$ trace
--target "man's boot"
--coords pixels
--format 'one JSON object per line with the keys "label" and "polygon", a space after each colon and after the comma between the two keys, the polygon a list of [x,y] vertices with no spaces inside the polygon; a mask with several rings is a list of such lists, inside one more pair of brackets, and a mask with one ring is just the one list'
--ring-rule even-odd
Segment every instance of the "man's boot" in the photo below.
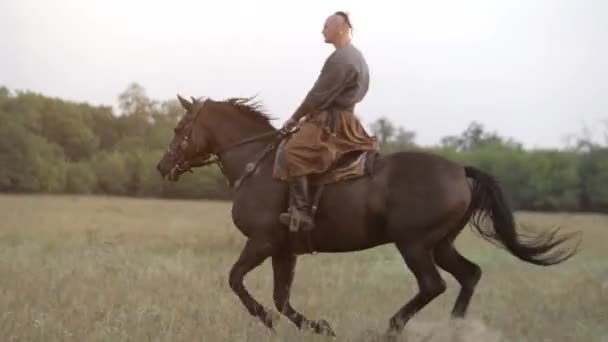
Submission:
{"label": "man's boot", "polygon": [[284,225],[288,225],[291,231],[295,232],[301,229],[306,230],[312,230],[314,227],[314,221],[311,215],[311,206],[310,202],[308,181],[307,176],[299,176],[291,179],[290,184],[291,207],[288,213],[281,213],[279,219]]}

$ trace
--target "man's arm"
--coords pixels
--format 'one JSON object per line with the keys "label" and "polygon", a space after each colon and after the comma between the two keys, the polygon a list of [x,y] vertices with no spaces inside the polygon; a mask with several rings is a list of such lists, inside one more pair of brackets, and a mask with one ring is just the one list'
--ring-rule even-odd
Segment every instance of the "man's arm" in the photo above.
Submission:
{"label": "man's arm", "polygon": [[301,104],[290,118],[297,122],[302,116],[315,111],[334,100],[344,88],[348,80],[354,76],[354,72],[353,68],[346,64],[329,62],[323,68],[319,77]]}

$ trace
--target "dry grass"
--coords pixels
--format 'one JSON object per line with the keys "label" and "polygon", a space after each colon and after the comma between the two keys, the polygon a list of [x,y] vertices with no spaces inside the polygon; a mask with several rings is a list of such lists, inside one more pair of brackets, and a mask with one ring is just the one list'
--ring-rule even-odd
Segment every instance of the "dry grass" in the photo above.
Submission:
{"label": "dry grass", "polygon": [[[283,317],[277,325],[276,333],[271,333],[249,315],[227,285],[227,274],[245,240],[231,224],[228,203],[80,197],[0,196],[0,334],[2,341],[325,341],[329,339],[298,331]],[[608,220],[607,216],[519,213],[521,222],[552,227],[556,225],[584,231],[582,252],[569,262],[553,268],[541,268],[525,264],[468,232],[457,241],[461,252],[482,266],[484,273],[470,309],[468,321],[454,322],[447,319],[459,287],[448,274],[442,273],[448,284],[449,290],[415,317],[402,336],[404,341],[608,341]],[[386,329],[388,318],[416,292],[415,281],[392,246],[386,246],[359,253],[300,257],[293,293],[293,305],[312,319],[326,318],[339,335],[337,341],[371,341]],[[270,266],[267,262],[249,275],[245,283],[252,293],[268,307],[272,307],[272,282]]]}

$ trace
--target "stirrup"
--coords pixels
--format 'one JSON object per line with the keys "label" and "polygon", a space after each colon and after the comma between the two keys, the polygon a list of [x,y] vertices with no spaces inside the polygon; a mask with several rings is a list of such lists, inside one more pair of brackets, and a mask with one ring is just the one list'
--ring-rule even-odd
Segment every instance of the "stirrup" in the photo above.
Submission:
{"label": "stirrup", "polygon": [[281,223],[288,226],[290,232],[297,232],[300,230],[308,231],[314,229],[314,221],[312,217],[296,209],[290,208],[288,213],[280,213],[279,218]]}

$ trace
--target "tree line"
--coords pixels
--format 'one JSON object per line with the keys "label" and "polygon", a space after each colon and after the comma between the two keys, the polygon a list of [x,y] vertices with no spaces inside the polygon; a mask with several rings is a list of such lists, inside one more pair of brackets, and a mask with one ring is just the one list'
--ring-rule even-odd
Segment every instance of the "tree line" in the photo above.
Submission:
{"label": "tree line", "polygon": [[[53,98],[27,91],[11,91],[5,87],[0,87],[0,193],[52,193],[97,194],[144,197],[229,199],[231,195],[222,174],[215,166],[198,169],[192,174],[186,174],[176,183],[162,180],[154,167],[171,141],[173,129],[184,111],[176,100],[158,101],[149,98],[142,86],[133,83],[118,96],[119,114],[108,106],[96,106]],[[504,188],[514,208],[527,210],[608,212],[608,144],[581,138],[571,148],[563,149],[525,150],[520,143],[488,131],[480,124],[473,122],[460,134],[444,137],[437,146],[418,146],[415,141],[416,134],[392,123],[387,118],[380,118],[370,125],[370,130],[379,138],[382,154],[403,150],[423,150],[439,154],[460,162],[478,167],[494,175]]]}

